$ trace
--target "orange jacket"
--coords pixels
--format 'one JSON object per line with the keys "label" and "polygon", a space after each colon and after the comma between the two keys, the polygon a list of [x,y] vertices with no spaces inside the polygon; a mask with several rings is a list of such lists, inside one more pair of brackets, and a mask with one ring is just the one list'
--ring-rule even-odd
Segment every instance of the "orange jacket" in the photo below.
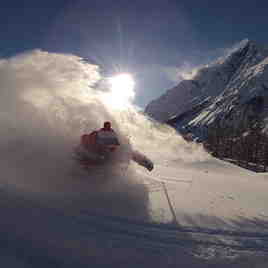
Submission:
{"label": "orange jacket", "polygon": [[[103,128],[97,131],[96,130],[92,132],[89,134],[85,134],[81,136],[81,141],[80,141],[82,146],[88,149],[95,147],[99,145],[104,145],[106,144],[107,140],[113,141],[114,145],[120,145],[118,141],[115,133],[113,129],[111,129],[107,130]],[[107,135],[108,133],[109,131],[111,135]]]}
{"label": "orange jacket", "polygon": [[97,133],[97,131],[94,131],[89,134],[83,134],[81,137],[81,145],[82,145],[86,148],[88,148],[92,146],[96,145]]}

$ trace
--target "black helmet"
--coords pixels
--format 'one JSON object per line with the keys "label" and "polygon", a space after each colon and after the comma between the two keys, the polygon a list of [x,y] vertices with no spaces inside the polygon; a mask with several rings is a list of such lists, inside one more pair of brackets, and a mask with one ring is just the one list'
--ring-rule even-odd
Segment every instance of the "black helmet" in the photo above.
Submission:
{"label": "black helmet", "polygon": [[111,122],[107,121],[103,123],[105,124],[102,126],[106,129],[111,129]]}

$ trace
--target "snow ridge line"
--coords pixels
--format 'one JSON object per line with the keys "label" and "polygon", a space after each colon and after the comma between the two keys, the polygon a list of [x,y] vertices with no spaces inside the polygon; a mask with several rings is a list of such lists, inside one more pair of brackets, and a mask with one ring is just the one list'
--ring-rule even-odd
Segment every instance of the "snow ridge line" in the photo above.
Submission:
{"label": "snow ridge line", "polygon": [[268,252],[268,233],[263,234],[254,232],[238,232],[218,229],[198,228],[193,228],[148,222],[144,222],[136,220],[115,216],[100,215],[100,214],[86,210],[81,210],[74,212],[63,210],[59,208],[48,207],[30,200],[24,199],[15,205],[15,209],[32,210],[31,215],[35,215],[34,210],[38,209],[38,213],[47,214],[47,224],[52,225],[55,232],[62,232],[61,221],[66,223],[65,229],[76,230],[76,233],[90,238],[96,236],[106,239],[108,234],[111,239],[116,243],[125,240],[133,241],[133,239],[142,242],[136,245],[139,248],[147,248],[150,244],[156,250],[163,248],[185,247],[186,246],[192,247],[196,245],[211,246],[217,246],[231,248],[237,250],[244,250]]}
{"label": "snow ridge line", "polygon": [[[192,247],[195,245],[226,247],[242,251],[255,251],[268,252],[268,241],[267,237],[259,236],[240,236],[238,240],[236,236],[232,241],[233,236],[229,234],[225,235],[219,232],[214,234],[201,232],[195,233],[185,232],[185,229],[177,228],[168,229],[163,226],[154,229],[155,224],[151,223],[139,224],[135,223],[131,220],[126,221],[124,220],[115,221],[109,217],[105,217],[107,221],[99,220],[104,216],[87,215],[86,223],[81,217],[75,217],[76,223],[81,224],[86,224],[91,229],[90,232],[93,232],[92,228],[98,232],[107,233],[111,236],[117,239],[137,239],[144,243],[162,247],[183,247],[188,246]],[[225,242],[227,237],[225,236],[229,236],[229,242]],[[184,238],[186,233],[189,233],[189,237]],[[202,234],[203,236],[196,237],[194,236]]]}
{"label": "snow ridge line", "polygon": [[162,231],[175,233],[174,232],[192,233],[195,234],[220,235],[236,237],[263,238],[268,239],[268,232],[257,232],[239,231],[235,231],[223,229],[219,229],[199,227],[190,227],[186,226],[162,223],[150,222],[143,221],[120,216],[105,215],[98,213],[94,211],[85,210],[85,209],[78,211],[78,215],[71,214],[68,215],[64,212],[57,208],[47,207],[41,204],[34,203],[30,200],[23,199],[24,202],[31,202],[31,208],[42,209],[47,210],[50,212],[54,211],[54,214],[60,215],[64,217],[75,218],[81,222],[87,222],[95,219],[99,223],[108,223],[109,225],[122,226],[134,227],[142,229],[149,229],[158,233]]}
{"label": "snow ridge line", "polygon": [[85,215],[89,218],[103,218],[103,221],[109,221],[110,224],[119,224],[130,225],[142,228],[150,228],[150,229],[158,232],[162,230],[174,232],[175,231],[179,232],[192,233],[198,233],[212,235],[222,235],[239,237],[239,236],[243,237],[262,238],[268,238],[268,232],[257,232],[235,231],[223,229],[218,229],[198,227],[192,227],[184,226],[180,225],[176,226],[174,224],[170,224],[150,222],[141,221],[133,219],[129,219],[124,217],[116,216],[101,215],[94,212],[89,214],[89,211],[81,210],[79,215]]}

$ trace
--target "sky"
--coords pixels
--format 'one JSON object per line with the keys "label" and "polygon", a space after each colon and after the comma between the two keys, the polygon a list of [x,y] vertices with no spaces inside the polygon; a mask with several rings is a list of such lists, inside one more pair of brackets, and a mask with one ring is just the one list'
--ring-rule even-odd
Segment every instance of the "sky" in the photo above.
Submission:
{"label": "sky", "polygon": [[0,30],[1,34],[0,51],[0,57],[6,57],[13,56],[18,53],[34,49],[40,49],[51,52],[74,54],[100,66],[104,77],[120,72],[129,72],[133,74],[136,82],[136,95],[135,104],[143,108],[149,102],[177,84],[191,68],[205,64],[223,54],[226,49],[245,38],[264,44],[268,43],[268,36],[266,35],[268,2],[263,0],[255,1],[238,0],[234,1],[204,1],[186,0],[174,1],[146,0],[126,1],[94,0],[86,1],[81,0],[71,1],[67,0],[47,1],[14,1],[1,2],[0,11]]}

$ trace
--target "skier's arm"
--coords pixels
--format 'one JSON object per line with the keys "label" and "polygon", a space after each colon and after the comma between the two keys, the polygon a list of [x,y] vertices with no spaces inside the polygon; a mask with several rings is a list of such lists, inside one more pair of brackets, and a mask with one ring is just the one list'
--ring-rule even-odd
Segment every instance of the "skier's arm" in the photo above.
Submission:
{"label": "skier's arm", "polygon": [[136,151],[132,151],[132,160],[136,162],[138,164],[146,168],[150,171],[152,171],[154,167],[154,165],[152,161],[147,157],[143,154],[135,150]]}

